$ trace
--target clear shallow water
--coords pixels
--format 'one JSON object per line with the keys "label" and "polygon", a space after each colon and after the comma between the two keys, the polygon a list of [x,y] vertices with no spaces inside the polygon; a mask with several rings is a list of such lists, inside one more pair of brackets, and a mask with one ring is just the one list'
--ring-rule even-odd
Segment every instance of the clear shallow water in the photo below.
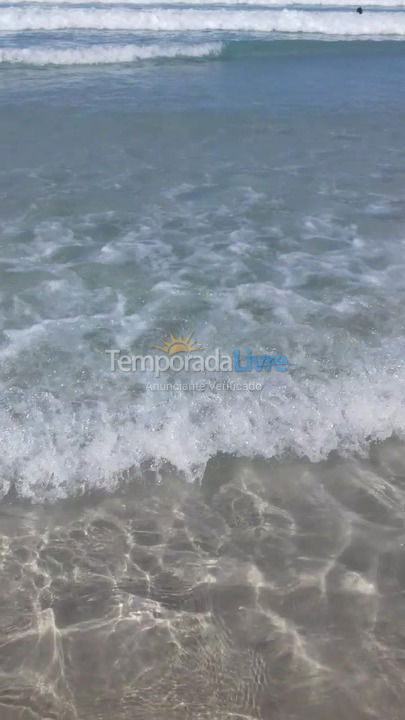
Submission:
{"label": "clear shallow water", "polygon": [[[206,462],[218,452],[266,456],[292,451],[317,462],[333,451],[367,451],[368,442],[404,433],[403,297],[404,221],[403,174],[404,142],[402,77],[405,70],[401,43],[269,42],[271,53],[252,54],[200,62],[182,61],[102,68],[7,68],[2,73],[1,151],[2,241],[2,381],[3,493],[15,482],[23,497],[63,497],[86,488],[115,487],[121,473],[144,462],[170,462],[190,479],[202,477]],[[177,334],[195,331],[195,340],[208,350],[282,351],[294,365],[288,374],[260,374],[261,392],[162,393],[145,390],[152,377],[144,373],[111,373],[106,349],[148,354],[171,329]],[[182,374],[182,380],[200,380],[200,376]]]}
{"label": "clear shallow water", "polygon": [[169,471],[131,476],[127,489],[103,498],[96,496],[46,507],[10,502],[1,507],[2,544],[1,551],[2,593],[1,603],[0,708],[4,720],[40,718],[105,718],[154,720],[162,716],[171,720],[248,718],[366,720],[382,716],[401,720],[404,693],[403,646],[404,447],[394,442],[373,449],[369,460],[361,464],[332,457],[327,463],[239,461],[224,456],[209,463],[201,486],[181,482],[177,474]]}
{"label": "clear shallow water", "polygon": [[[229,5],[196,7],[83,6],[12,3],[0,10],[0,400],[1,474],[0,720],[63,718],[234,718],[400,720],[404,698],[402,633],[405,391],[404,354],[404,70],[401,9],[368,11],[361,18],[343,8],[251,9]],[[170,332],[191,333],[205,351],[283,352],[293,364],[288,373],[258,374],[260,392],[207,389],[203,392],[150,390],[151,373],[111,373],[106,349],[149,354]],[[240,380],[239,374],[206,373],[205,380]],[[201,375],[183,372],[182,382],[201,380]],[[180,380],[168,372],[160,381]]]}

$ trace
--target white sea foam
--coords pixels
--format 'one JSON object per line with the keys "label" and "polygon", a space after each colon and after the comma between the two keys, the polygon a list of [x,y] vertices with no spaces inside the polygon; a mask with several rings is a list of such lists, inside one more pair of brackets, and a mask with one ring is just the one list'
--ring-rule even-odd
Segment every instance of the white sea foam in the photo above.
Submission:
{"label": "white sea foam", "polygon": [[0,431],[2,439],[2,491],[7,492],[11,478],[18,478],[18,488],[23,495],[37,498],[67,495],[85,489],[100,487],[113,488],[121,473],[145,461],[169,462],[191,479],[202,474],[206,462],[219,451],[239,455],[272,457],[289,450],[313,461],[325,459],[331,451],[363,452],[371,441],[387,439],[393,434],[405,436],[405,368],[394,373],[378,368],[339,378],[298,381],[291,375],[281,383],[273,380],[259,397],[254,393],[162,393],[148,392],[134,400],[130,393],[125,399],[113,393],[95,402],[68,405],[48,392],[22,400],[14,417],[4,410],[0,410]]}
{"label": "white sea foam", "polygon": [[[140,8],[148,5],[174,7],[185,5],[192,7],[212,6],[253,6],[280,9],[301,6],[309,9],[318,7],[346,9],[351,13],[354,9],[354,5],[345,0],[293,0],[284,2],[280,0],[203,0],[148,0],[42,0],[3,0],[0,4],[0,8],[19,5],[24,7],[40,5],[47,6],[87,6],[91,7],[104,6],[119,6],[126,7],[131,6]],[[371,0],[367,3],[366,8],[381,9],[405,7],[405,0]]]}
{"label": "white sea foam", "polygon": [[152,45],[96,45],[74,48],[40,47],[14,48],[6,48],[0,49],[0,63],[7,63],[46,66],[44,65],[83,65],[125,63],[133,62],[138,60],[181,57],[188,58],[197,58],[218,55],[222,48],[222,43],[203,43],[194,45],[164,44]]}
{"label": "white sea foam", "polygon": [[[248,6],[262,6],[270,8],[281,8],[301,6],[309,8],[323,7],[328,8],[342,8],[352,12],[355,6],[347,0],[293,0],[284,2],[279,0],[167,0],[72,0],[20,0],[4,0],[0,3],[0,7],[4,7],[16,5],[46,5],[58,6],[71,5],[96,7],[97,5],[124,6],[134,6],[139,7],[151,5],[158,6],[176,6],[187,5],[191,7],[195,6],[199,7],[208,5],[233,6],[243,5]],[[366,8],[397,8],[405,6],[405,0],[371,0],[367,3]]]}
{"label": "white sea foam", "polygon": [[70,29],[164,31],[168,32],[213,30],[263,32],[299,33],[346,36],[405,36],[405,17],[395,12],[369,12],[361,16],[352,11],[345,13],[335,11],[310,11],[286,9],[281,10],[179,9],[158,8],[153,9],[115,8],[110,9],[96,8],[42,7],[10,8],[3,10],[0,16],[0,31],[56,30]]}
{"label": "white sea foam", "polygon": [[[259,237],[252,224],[252,210],[265,203],[265,195],[234,186],[235,204],[191,212],[194,187],[183,183],[170,188],[169,214],[155,205],[138,207],[139,216],[130,230],[103,241],[103,225],[120,221],[114,214],[81,218],[80,224],[43,220],[27,242],[28,225],[22,220],[2,224],[2,255],[17,276],[28,272],[9,312],[10,290],[2,289],[6,302],[1,306],[3,327],[0,350],[0,436],[2,440],[0,494],[6,492],[14,479],[20,494],[37,499],[67,496],[87,488],[114,488],[121,474],[146,462],[169,462],[190,479],[200,477],[208,460],[219,452],[270,458],[289,451],[318,462],[334,451],[344,453],[365,451],[371,442],[405,434],[405,342],[395,323],[401,319],[405,245],[397,238],[362,238],[355,228],[330,215],[300,216],[300,243],[290,247],[288,237],[265,226]],[[147,337],[156,342],[162,320],[192,312],[201,295],[204,299],[203,317],[192,317],[198,341],[209,351],[219,345],[230,353],[243,336],[256,351],[275,340],[295,365],[288,374],[248,373],[265,386],[262,392],[211,391],[144,391],[145,374],[111,373],[97,334],[102,330],[102,343],[141,352]],[[50,275],[36,282],[28,294],[23,290],[32,272],[45,267]],[[265,270],[266,279],[241,280],[257,260]],[[148,300],[138,302],[140,274],[148,279]],[[270,237],[284,248],[274,263],[268,247]],[[95,278],[122,278],[118,291],[103,281],[93,286]],[[89,284],[87,262],[82,266],[83,252],[90,252],[94,275]],[[200,270],[213,284],[196,294]],[[236,228],[230,233],[222,224],[231,214]],[[166,235],[169,222],[185,232]],[[312,245],[321,239],[325,246],[319,255]],[[61,259],[67,249],[70,261],[65,265]],[[314,296],[307,293],[315,277]],[[271,281],[272,271],[278,275],[278,285]],[[237,373],[223,379],[242,380]],[[134,308],[132,290],[136,287],[137,301]],[[182,372],[175,380],[190,381]],[[385,311],[395,322],[387,322]]]}

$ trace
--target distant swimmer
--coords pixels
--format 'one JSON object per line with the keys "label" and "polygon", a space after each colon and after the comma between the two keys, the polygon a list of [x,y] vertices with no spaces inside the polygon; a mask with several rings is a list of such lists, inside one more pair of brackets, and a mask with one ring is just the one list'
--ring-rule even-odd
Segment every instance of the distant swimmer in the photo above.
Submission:
{"label": "distant swimmer", "polygon": [[358,7],[356,11],[358,14],[362,14],[363,13],[363,9],[360,5],[360,7]]}

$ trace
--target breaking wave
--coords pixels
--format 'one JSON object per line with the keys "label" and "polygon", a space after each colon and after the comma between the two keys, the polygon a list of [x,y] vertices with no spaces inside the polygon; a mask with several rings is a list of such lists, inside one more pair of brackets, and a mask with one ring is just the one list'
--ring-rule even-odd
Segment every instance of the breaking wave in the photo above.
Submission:
{"label": "breaking wave", "polygon": [[365,15],[361,16],[352,11],[345,13],[338,11],[313,11],[286,9],[278,10],[182,9],[167,8],[147,9],[121,8],[102,9],[90,7],[80,8],[53,7],[37,8],[11,8],[4,10],[0,16],[0,31],[29,31],[44,30],[51,31],[67,29],[86,30],[162,31],[166,32],[189,31],[230,31],[296,33],[336,36],[372,37],[405,35],[405,18],[397,12],[369,12]]}
{"label": "breaking wave", "polygon": [[129,63],[141,60],[165,58],[200,58],[219,55],[222,49],[222,43],[208,43],[192,45],[181,44],[135,45],[94,45],[85,47],[69,48],[46,47],[6,48],[0,49],[0,63],[6,63],[43,66],[48,65],[87,65],[125,63]]}
{"label": "breaking wave", "polygon": [[0,411],[0,426],[2,441],[2,493],[8,492],[12,478],[18,478],[17,487],[22,495],[30,497],[61,497],[93,488],[114,489],[123,473],[146,462],[169,463],[189,478],[200,477],[208,460],[218,453],[271,458],[289,452],[316,462],[327,458],[333,450],[342,453],[363,452],[372,441],[381,441],[394,435],[405,437],[405,368],[397,366],[397,372],[368,368],[356,375],[315,381],[298,381],[291,375],[281,384],[267,384],[262,392],[187,393],[144,393],[133,406],[130,395],[121,404],[114,394],[87,405],[82,401],[80,410],[48,393],[25,399],[20,408],[22,415],[12,417],[3,402]]}
{"label": "breaking wave", "polygon": [[[231,6],[245,5],[243,6],[261,6],[278,8],[302,6],[309,8],[312,7],[319,7],[340,8],[349,10],[353,10],[353,4],[348,3],[347,0],[295,0],[292,2],[282,2],[282,0],[204,0],[204,3],[199,0],[95,0],[91,3],[78,0],[38,0],[28,0],[29,4],[45,5],[73,5],[82,6],[88,4],[95,6],[99,5],[144,6],[151,5],[158,6],[175,6],[184,5],[201,7],[210,5]],[[399,8],[405,6],[405,0],[370,0],[367,4],[367,8]],[[21,0],[7,0],[4,2],[0,2],[0,7],[7,6],[19,5],[23,4]]]}

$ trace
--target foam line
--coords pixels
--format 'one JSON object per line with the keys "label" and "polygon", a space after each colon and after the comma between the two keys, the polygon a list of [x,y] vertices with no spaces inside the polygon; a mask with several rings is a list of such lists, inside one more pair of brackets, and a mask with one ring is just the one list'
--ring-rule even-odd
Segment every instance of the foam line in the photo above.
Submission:
{"label": "foam line", "polygon": [[109,30],[190,31],[216,30],[233,31],[300,33],[345,36],[405,36],[405,17],[395,12],[368,13],[361,16],[352,11],[347,13],[337,12],[290,10],[235,10],[219,9],[215,10],[175,9],[149,9],[137,10],[129,8],[100,9],[96,8],[11,8],[0,13],[0,31],[12,31],[78,29]]}
{"label": "foam line", "polygon": [[32,65],[84,65],[126,63],[149,59],[182,57],[189,58],[199,58],[219,55],[222,49],[222,43],[205,43],[193,45],[171,45],[159,44],[147,46],[137,45],[94,45],[90,47],[76,48],[54,48],[50,47],[6,48],[0,49],[0,63],[6,63]]}

